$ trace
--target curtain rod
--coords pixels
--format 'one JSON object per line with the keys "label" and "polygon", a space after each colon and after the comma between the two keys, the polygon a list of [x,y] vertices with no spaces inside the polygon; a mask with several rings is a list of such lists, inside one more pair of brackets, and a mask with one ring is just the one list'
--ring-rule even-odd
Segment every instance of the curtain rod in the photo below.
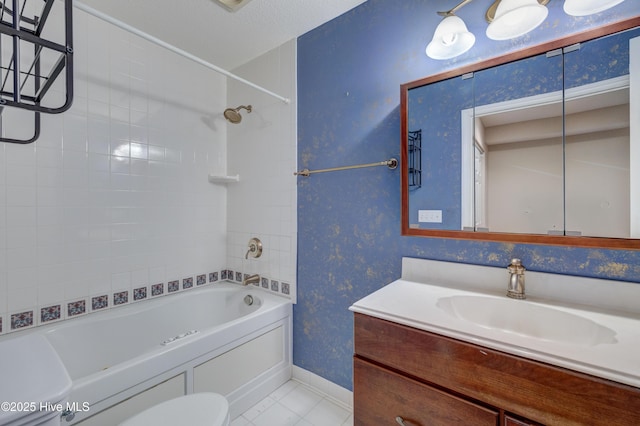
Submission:
{"label": "curtain rod", "polygon": [[114,25],[124,30],[134,34],[144,39],[182,56],[221,74],[245,84],[278,99],[287,104],[290,104],[290,99],[279,95],[232,73],[183,50],[165,42],[147,33],[141,31],[136,28],[114,18],[86,5],[78,1],[74,1],[73,5],[77,8],[87,13]]}

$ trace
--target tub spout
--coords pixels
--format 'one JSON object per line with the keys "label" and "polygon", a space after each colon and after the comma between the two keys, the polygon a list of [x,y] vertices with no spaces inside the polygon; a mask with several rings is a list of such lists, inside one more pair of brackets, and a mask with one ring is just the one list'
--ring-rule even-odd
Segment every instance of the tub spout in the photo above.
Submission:
{"label": "tub spout", "polygon": [[245,276],[245,277],[242,283],[245,286],[251,284],[258,284],[260,281],[260,277],[258,274],[254,274],[254,275]]}

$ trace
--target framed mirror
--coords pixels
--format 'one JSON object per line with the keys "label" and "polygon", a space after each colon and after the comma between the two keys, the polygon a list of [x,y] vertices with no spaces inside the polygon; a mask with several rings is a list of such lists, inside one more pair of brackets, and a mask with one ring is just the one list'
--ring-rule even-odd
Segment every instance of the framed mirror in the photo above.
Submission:
{"label": "framed mirror", "polygon": [[[640,107],[632,99],[640,99],[640,76],[629,76],[629,40],[636,37],[635,57],[640,55],[640,17],[624,21],[497,58],[401,85],[402,235],[415,236],[640,250],[640,121],[628,118]],[[629,90],[639,90],[635,97]]]}

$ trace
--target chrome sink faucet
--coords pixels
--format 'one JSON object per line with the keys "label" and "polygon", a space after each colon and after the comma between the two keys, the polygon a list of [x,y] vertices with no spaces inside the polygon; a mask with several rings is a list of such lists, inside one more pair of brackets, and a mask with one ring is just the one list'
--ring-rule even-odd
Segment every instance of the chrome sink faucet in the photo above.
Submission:
{"label": "chrome sink faucet", "polygon": [[245,285],[252,284],[258,284],[260,281],[260,275],[256,274],[252,274],[254,275],[245,276],[244,281],[243,279],[242,285],[247,286]]}
{"label": "chrome sink faucet", "polygon": [[522,264],[520,259],[514,258],[511,262],[507,268],[509,275],[509,279],[507,292],[507,296],[511,298],[518,299],[526,299],[525,290],[525,269]]}

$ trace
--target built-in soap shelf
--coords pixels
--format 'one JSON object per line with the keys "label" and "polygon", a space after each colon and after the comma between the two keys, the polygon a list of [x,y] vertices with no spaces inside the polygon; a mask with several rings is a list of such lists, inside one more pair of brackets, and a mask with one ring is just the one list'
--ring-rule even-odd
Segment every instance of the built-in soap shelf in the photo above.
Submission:
{"label": "built-in soap shelf", "polygon": [[209,174],[208,177],[208,181],[212,183],[219,183],[223,184],[239,182],[240,178],[239,175],[230,176],[226,175],[215,175]]}

